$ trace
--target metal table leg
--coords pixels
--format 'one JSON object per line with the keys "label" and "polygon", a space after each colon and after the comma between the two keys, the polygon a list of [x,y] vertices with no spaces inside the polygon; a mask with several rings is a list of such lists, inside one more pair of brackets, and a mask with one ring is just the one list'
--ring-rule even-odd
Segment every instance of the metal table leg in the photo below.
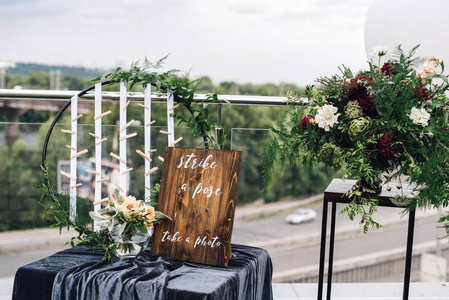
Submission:
{"label": "metal table leg", "polygon": [[333,264],[334,246],[335,238],[335,234],[336,212],[336,208],[337,204],[334,202],[332,202],[331,222],[330,231],[329,253],[328,264],[328,271],[327,292],[327,298],[325,299],[331,299],[331,288],[332,282]]}
{"label": "metal table leg", "polygon": [[409,294],[410,278],[411,272],[412,254],[413,244],[414,232],[415,216],[415,212],[414,210],[409,212],[409,216],[408,229],[406,255],[405,272],[404,277],[403,296],[403,300],[408,300]]}
{"label": "metal table leg", "polygon": [[327,225],[327,220],[328,202],[326,198],[323,199],[322,221],[321,239],[320,252],[319,272],[318,281],[318,294],[317,298],[318,300],[322,300],[323,286],[324,274],[325,252],[326,241]]}

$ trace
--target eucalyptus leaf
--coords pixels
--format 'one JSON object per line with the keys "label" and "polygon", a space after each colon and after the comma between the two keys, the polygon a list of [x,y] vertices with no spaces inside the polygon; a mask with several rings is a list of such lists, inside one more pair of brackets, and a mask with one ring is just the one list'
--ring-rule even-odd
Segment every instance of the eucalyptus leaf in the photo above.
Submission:
{"label": "eucalyptus leaf", "polygon": [[155,211],[155,218],[158,219],[168,219],[172,220],[172,218],[165,214],[159,211]]}
{"label": "eucalyptus leaf", "polygon": [[141,224],[136,226],[137,230],[138,230],[142,233],[144,234],[148,232],[148,230],[146,226],[147,225]]}
{"label": "eucalyptus leaf", "polygon": [[123,234],[126,232],[126,228],[130,226],[129,225],[128,223],[124,223],[122,224],[121,224],[119,229],[117,233],[117,234],[119,238],[123,238]]}
{"label": "eucalyptus leaf", "polygon": [[90,211],[89,214],[90,217],[95,221],[100,222],[105,220],[103,216],[97,212]]}

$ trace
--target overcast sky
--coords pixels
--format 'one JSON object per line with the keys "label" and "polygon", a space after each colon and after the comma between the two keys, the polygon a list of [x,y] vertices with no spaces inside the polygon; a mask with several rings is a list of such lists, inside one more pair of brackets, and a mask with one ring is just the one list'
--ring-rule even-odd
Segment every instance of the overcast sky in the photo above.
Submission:
{"label": "overcast sky", "polygon": [[371,1],[353,0],[340,1],[334,0],[132,0],[74,0],[70,1],[52,0],[0,0],[0,60],[8,60],[93,67],[128,67],[131,62],[147,57],[150,61],[155,61],[168,54],[167,67],[191,72],[191,77],[210,76],[215,84],[226,80],[242,83],[291,82],[299,85],[312,84],[316,77],[338,73],[338,66],[343,64],[355,70],[366,67],[364,32],[365,21]]}

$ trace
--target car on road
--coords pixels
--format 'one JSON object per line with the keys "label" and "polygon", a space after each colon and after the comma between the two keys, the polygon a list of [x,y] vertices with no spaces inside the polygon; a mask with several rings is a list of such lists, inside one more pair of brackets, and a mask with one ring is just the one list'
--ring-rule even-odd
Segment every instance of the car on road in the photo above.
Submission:
{"label": "car on road", "polygon": [[291,214],[290,214],[286,217],[286,221],[290,224],[300,224],[306,222],[310,222],[316,219],[317,215],[315,211],[311,209],[300,208],[296,210]]}

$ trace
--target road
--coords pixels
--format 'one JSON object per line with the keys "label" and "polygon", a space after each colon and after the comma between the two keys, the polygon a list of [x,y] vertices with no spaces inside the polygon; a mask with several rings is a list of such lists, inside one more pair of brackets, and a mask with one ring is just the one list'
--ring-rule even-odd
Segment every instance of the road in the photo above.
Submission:
{"label": "road", "polygon": [[[321,231],[321,218],[322,208],[320,204],[311,208],[317,211],[318,216],[316,220],[310,223],[295,225],[291,225],[285,222],[286,212],[273,217],[250,221],[235,220],[232,243],[237,243],[257,246],[267,248],[272,259],[275,273],[319,264],[319,256],[320,250],[319,239]],[[398,248],[403,248],[405,252],[408,216],[400,218],[401,209],[384,208],[380,207],[374,219],[385,226],[380,229],[370,229],[367,235],[363,233],[357,221],[352,221],[345,215],[337,215],[336,239],[334,255],[334,261],[365,255]],[[417,220],[415,228],[414,245],[434,241],[445,235],[444,230],[437,228],[435,212],[417,212]],[[338,205],[337,211],[344,206]],[[447,243],[447,239],[441,241]]]}
{"label": "road", "polygon": [[[288,213],[287,212],[276,215],[269,218],[265,218],[257,219],[252,221],[238,220],[234,221],[234,226],[232,242],[242,244],[259,244],[270,241],[273,239],[279,239],[291,237],[298,237],[298,239],[305,236],[317,234],[319,235],[321,231],[321,226],[322,204],[316,204],[312,207],[317,213],[317,218],[314,222],[297,225],[291,225],[285,222],[285,218]],[[409,217],[401,217],[402,209],[379,207],[378,212],[374,215],[374,219],[383,225],[400,221],[406,222]],[[359,230],[358,220],[351,221],[346,215],[339,215],[338,212],[336,221],[337,231],[354,230]],[[337,204],[337,212],[345,206],[342,204]],[[377,232],[377,229],[371,229],[369,233]]]}
{"label": "road", "polygon": [[[272,259],[275,273],[318,264],[319,258],[319,240],[321,229],[321,218],[322,208],[320,204],[310,207],[316,210],[318,217],[314,222],[298,225],[290,225],[285,222],[286,212],[269,217],[248,221],[239,219],[235,220],[232,241],[234,243],[258,246],[268,249]],[[337,221],[335,252],[335,261],[343,259],[400,247],[405,247],[406,239],[406,229],[407,217],[401,219],[399,215],[400,209],[380,208],[376,218],[381,224],[385,224],[385,228],[380,230],[373,229],[367,234],[362,233],[357,221],[350,221],[347,216],[339,215]],[[12,279],[18,267],[50,255],[63,249],[62,245],[44,250],[38,250],[34,249],[26,252],[16,253],[0,254],[0,279]],[[443,236],[444,232],[437,228],[435,215],[428,217],[417,212],[418,218],[415,233],[415,245],[421,243],[435,240],[437,236]],[[337,209],[341,209],[343,206],[338,205]]]}
{"label": "road", "polygon": [[[335,242],[334,261],[356,257],[380,252],[398,248],[403,248],[405,254],[406,238],[406,228],[398,228],[398,229],[368,234],[360,237]],[[292,269],[300,268],[313,265],[318,265],[320,249],[319,245],[317,244],[311,246],[301,247],[301,245],[292,246],[271,250],[270,254],[272,258],[274,267],[274,272],[280,272]],[[415,229],[415,236],[414,243],[415,245],[435,240],[437,230],[434,224],[425,224]]]}

